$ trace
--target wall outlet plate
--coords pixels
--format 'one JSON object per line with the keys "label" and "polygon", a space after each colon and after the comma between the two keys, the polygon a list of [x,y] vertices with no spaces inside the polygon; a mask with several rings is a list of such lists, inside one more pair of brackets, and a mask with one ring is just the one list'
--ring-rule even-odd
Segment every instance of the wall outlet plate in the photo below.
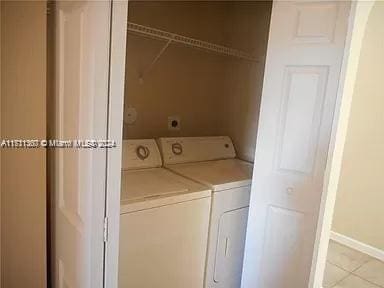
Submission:
{"label": "wall outlet plate", "polygon": [[181,121],[180,116],[169,116],[168,119],[168,130],[175,131],[177,131],[181,129]]}

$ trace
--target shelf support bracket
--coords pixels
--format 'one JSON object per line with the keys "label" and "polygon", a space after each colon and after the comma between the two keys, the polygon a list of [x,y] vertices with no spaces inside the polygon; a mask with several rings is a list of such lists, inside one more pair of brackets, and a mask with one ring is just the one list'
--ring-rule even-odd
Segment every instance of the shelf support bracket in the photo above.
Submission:
{"label": "shelf support bracket", "polygon": [[169,39],[156,56],[152,61],[149,66],[145,69],[139,75],[139,79],[140,83],[143,83],[144,81],[144,76],[150,72],[154,66],[158,61],[160,58],[164,53],[169,46],[173,41],[173,39]]}

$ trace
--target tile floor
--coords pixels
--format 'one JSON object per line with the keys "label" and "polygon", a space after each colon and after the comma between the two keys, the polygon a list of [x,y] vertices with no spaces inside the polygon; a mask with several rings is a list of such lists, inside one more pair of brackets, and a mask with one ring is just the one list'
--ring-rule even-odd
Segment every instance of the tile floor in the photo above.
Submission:
{"label": "tile floor", "polygon": [[384,263],[371,257],[332,241],[330,241],[323,285],[324,288],[384,288]]}

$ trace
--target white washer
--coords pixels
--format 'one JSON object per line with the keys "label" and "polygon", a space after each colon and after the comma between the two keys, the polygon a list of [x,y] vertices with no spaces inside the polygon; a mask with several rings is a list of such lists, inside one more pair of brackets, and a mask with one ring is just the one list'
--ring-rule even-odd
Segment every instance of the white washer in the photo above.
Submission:
{"label": "white washer", "polygon": [[205,288],[235,288],[240,287],[242,270],[245,239],[253,164],[237,159],[233,143],[229,137],[189,137],[187,138],[162,138],[158,140],[165,167],[183,176],[208,186],[213,190],[211,217],[205,281]]}
{"label": "white washer", "polygon": [[128,140],[123,143],[121,206],[120,233],[119,268],[119,288],[152,288],[156,287],[177,288],[183,287],[194,288],[202,288],[204,284],[204,275],[208,235],[211,199],[211,190],[205,186],[180,176],[162,167],[162,162],[156,142],[152,140]]}

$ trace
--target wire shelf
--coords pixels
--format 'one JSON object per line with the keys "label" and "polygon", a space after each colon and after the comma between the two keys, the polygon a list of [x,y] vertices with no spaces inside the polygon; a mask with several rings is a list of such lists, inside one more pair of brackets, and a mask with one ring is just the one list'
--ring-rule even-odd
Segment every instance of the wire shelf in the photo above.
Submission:
{"label": "wire shelf", "polygon": [[183,44],[188,46],[213,52],[225,55],[239,58],[250,61],[258,62],[258,60],[254,57],[249,54],[239,50],[216,44],[184,36],[177,34],[146,26],[130,22],[128,22],[128,31],[131,32],[157,39],[161,39],[169,41]]}

